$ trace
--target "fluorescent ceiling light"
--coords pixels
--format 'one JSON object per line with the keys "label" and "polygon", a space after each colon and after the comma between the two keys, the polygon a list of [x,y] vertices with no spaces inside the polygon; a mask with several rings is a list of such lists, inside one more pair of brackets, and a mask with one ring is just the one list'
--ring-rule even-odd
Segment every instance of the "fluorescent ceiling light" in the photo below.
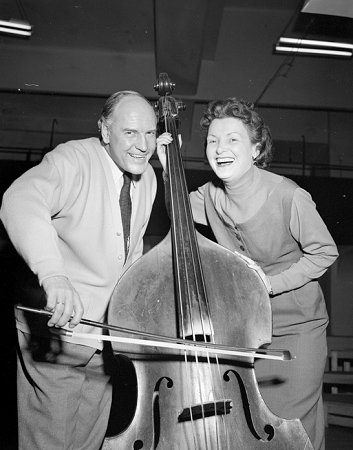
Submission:
{"label": "fluorescent ceiling light", "polygon": [[12,19],[8,20],[0,20],[0,32],[17,35],[26,36],[31,36],[32,32],[32,26],[26,21],[15,19]]}
{"label": "fluorescent ceiling light", "polygon": [[32,28],[32,26],[26,21],[15,19],[10,19],[10,20],[3,21],[5,20],[0,20],[0,26],[2,26],[20,29],[27,30],[31,30]]}
{"label": "fluorescent ceiling light", "polygon": [[0,32],[11,34],[26,36],[31,36],[32,32],[30,31],[16,29],[14,28],[12,29],[0,26]]}
{"label": "fluorescent ceiling light", "polygon": [[321,47],[337,48],[344,49],[353,49],[353,44],[335,42],[327,41],[323,41],[304,39],[290,38],[284,37],[280,37],[279,41],[280,43],[297,45],[302,46],[302,45],[306,46]]}
{"label": "fluorescent ceiling light", "polygon": [[275,50],[279,52],[286,53],[304,54],[319,55],[337,56],[346,57],[352,57],[352,51],[336,50],[325,49],[315,48],[308,48],[298,47],[284,46],[276,45]]}

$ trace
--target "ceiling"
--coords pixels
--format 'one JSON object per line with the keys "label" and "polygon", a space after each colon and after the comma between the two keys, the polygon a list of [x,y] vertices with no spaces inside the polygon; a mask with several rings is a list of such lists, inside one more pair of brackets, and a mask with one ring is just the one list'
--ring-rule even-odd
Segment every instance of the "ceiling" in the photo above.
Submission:
{"label": "ceiling", "polygon": [[[235,0],[64,0],[1,0],[0,20],[14,18],[27,20],[34,27],[31,38],[21,38],[0,34],[0,104],[2,115],[0,125],[1,146],[16,147],[26,146],[39,147],[53,142],[53,130],[60,134],[60,139],[88,135],[96,128],[96,121],[103,101],[110,93],[123,89],[138,90],[150,99],[158,97],[153,89],[158,73],[167,72],[176,85],[174,95],[184,100],[187,106],[186,119],[190,134],[201,105],[212,99],[235,95],[268,107],[353,112],[353,60],[324,57],[288,56],[274,54],[273,49],[276,40],[282,35],[353,43],[352,0]],[[337,4],[337,11],[326,13],[329,3]],[[304,6],[316,12],[301,13]]]}

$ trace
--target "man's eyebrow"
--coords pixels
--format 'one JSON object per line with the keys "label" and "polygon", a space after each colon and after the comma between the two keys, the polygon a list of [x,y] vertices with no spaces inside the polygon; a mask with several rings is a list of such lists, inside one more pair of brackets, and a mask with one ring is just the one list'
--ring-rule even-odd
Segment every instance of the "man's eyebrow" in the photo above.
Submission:
{"label": "man's eyebrow", "polygon": [[[132,128],[123,128],[123,132],[124,131],[138,132],[136,133],[140,132],[136,129]],[[155,128],[152,129],[148,130],[147,129],[146,133],[155,132],[158,130]]]}

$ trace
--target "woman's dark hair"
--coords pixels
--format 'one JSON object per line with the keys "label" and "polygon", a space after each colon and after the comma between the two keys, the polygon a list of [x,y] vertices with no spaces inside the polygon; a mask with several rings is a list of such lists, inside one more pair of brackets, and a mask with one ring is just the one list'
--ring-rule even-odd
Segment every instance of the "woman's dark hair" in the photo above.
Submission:
{"label": "woman's dark hair", "polygon": [[254,161],[254,165],[261,168],[268,166],[272,159],[272,138],[270,130],[258,113],[254,109],[254,105],[243,100],[232,97],[224,100],[216,100],[209,103],[200,122],[201,128],[207,132],[211,123],[214,119],[231,118],[236,118],[242,121],[242,122],[248,131],[252,144],[258,144],[259,154]]}

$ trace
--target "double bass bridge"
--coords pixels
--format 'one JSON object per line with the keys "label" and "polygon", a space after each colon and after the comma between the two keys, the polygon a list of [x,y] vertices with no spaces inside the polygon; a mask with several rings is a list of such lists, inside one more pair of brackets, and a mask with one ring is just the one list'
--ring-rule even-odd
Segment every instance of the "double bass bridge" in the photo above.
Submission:
{"label": "double bass bridge", "polygon": [[184,409],[178,417],[178,422],[184,422],[192,420],[196,420],[208,417],[219,415],[224,415],[229,414],[232,408],[232,404],[231,400],[225,400],[221,401],[213,402],[208,402],[204,404],[192,406]]}

